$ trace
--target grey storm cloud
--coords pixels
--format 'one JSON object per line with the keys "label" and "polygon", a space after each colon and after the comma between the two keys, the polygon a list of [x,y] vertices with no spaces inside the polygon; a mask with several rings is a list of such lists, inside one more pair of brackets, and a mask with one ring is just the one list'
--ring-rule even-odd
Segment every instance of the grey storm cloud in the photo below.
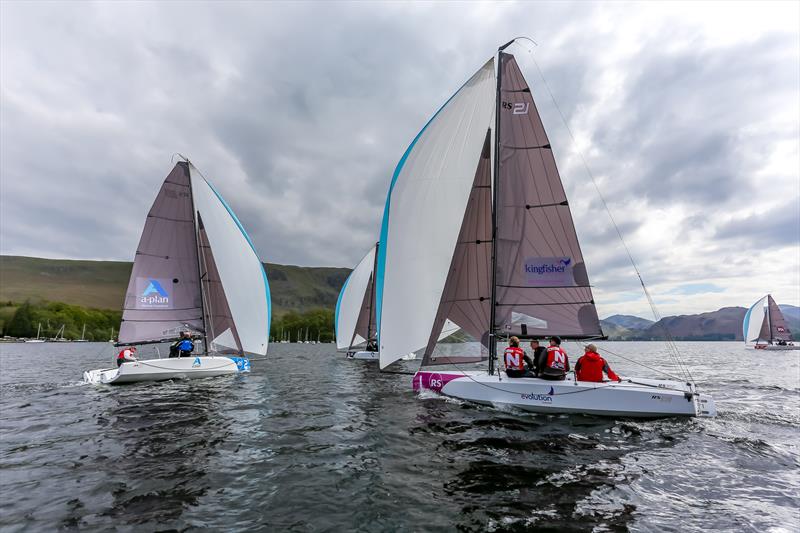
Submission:
{"label": "grey storm cloud", "polygon": [[[0,157],[0,248],[4,254],[130,260],[146,213],[177,151],[190,157],[234,208],[265,261],[305,265],[352,266],[376,240],[392,171],[410,141],[435,111],[500,45],[515,35],[531,35],[541,44],[536,48],[525,41],[513,47],[537,101],[557,157],[594,281],[615,288],[631,271],[565,127],[535,67],[537,61],[609,202],[634,254],[655,281],[670,279],[666,267],[675,256],[649,235],[658,217],[670,217],[670,234],[679,235],[699,253],[723,252],[734,235],[738,246],[783,247],[794,243],[789,198],[798,203],[798,24],[756,32],[750,37],[714,41],[710,36],[718,25],[713,12],[689,22],[643,4],[527,3],[370,4],[353,2],[143,3],[28,3],[0,2]],[[765,179],[789,185],[776,199],[762,192]],[[777,208],[781,220],[755,213]],[[654,213],[664,206],[680,212]]]}

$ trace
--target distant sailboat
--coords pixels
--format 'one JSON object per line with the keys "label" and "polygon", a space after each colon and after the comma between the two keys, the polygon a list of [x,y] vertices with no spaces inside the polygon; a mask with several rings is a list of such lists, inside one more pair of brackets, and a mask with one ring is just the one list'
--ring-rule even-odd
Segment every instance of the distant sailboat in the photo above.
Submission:
{"label": "distant sailboat", "polygon": [[[335,334],[337,350],[345,350],[347,359],[374,361],[379,360],[375,314],[375,264],[380,243],[376,243],[359,262],[345,282],[339,294],[335,311]],[[457,325],[448,320],[438,341],[461,329]],[[400,358],[406,360],[413,360],[416,354],[412,351]]]}
{"label": "distant sailboat", "polygon": [[84,380],[94,383],[115,383],[211,377],[250,371],[249,355],[267,355],[270,321],[270,297],[266,274],[251,242],[238,220],[218,193],[187,159],[179,162],[165,180],[148,215],[137,251],[125,299],[118,346],[126,346],[161,343],[177,340],[185,330],[200,339],[198,355],[190,357],[125,362],[117,369],[104,369],[85,372]]}
{"label": "distant sailboat", "polygon": [[41,322],[38,323],[37,331],[37,335],[35,339],[29,339],[25,340],[25,343],[44,343],[45,341],[46,340],[40,338],[41,332]]}
{"label": "distant sailboat", "polygon": [[89,342],[85,338],[86,324],[84,323],[82,327],[82,333],[80,339],[75,340],[74,342]]}
{"label": "distant sailboat", "polygon": [[[421,346],[425,347],[423,363],[411,382],[415,390],[424,389],[481,404],[511,406],[532,412],[641,417],[680,416],[715,416],[714,399],[697,391],[693,383],[639,378],[615,382],[548,381],[537,378],[508,378],[495,367],[499,337],[540,338],[555,335],[576,341],[603,338],[583,257],[553,153],[530,91],[513,55],[504,51],[513,41],[498,49],[499,66],[495,78],[495,58],[488,60],[440,109],[413,140],[394,171],[385,206],[376,270],[376,312],[381,369]],[[449,318],[483,346],[482,354],[436,354],[437,337]],[[488,372],[460,366],[488,359]]]}
{"label": "distant sailboat", "polygon": [[743,324],[743,339],[746,344],[753,343],[754,349],[783,351],[788,350],[800,350],[800,345],[795,345],[785,319],[779,307],[772,296],[768,294],[759,300],[749,308],[744,317]]}

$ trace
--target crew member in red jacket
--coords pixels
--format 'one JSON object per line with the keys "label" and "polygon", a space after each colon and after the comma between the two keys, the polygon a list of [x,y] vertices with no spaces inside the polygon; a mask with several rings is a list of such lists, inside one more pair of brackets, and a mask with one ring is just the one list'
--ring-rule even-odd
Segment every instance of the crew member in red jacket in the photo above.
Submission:
{"label": "crew member in red jacket", "polygon": [[118,353],[117,360],[117,364],[119,368],[123,363],[128,362],[132,362],[137,361],[135,355],[136,349],[134,346],[129,348],[125,348]]}
{"label": "crew member in red jacket", "polygon": [[585,347],[585,353],[577,362],[575,366],[576,379],[580,381],[595,382],[603,382],[603,372],[607,374],[609,379],[621,382],[622,380],[618,375],[613,372],[605,359],[598,354],[596,345],[590,344]]}
{"label": "crew member in red jacket", "polygon": [[547,350],[547,356],[544,368],[540,370],[539,377],[548,380],[564,380],[570,367],[567,355],[564,349],[560,347],[561,339],[557,336],[552,336],[549,341],[550,345]]}
{"label": "crew member in red jacket", "polygon": [[[519,338],[513,335],[509,340],[509,345],[504,352],[504,362],[507,376],[511,378],[528,377],[535,377],[527,370],[533,367],[532,361],[525,353],[523,349],[519,347]],[[527,362],[528,368],[524,367]]]}

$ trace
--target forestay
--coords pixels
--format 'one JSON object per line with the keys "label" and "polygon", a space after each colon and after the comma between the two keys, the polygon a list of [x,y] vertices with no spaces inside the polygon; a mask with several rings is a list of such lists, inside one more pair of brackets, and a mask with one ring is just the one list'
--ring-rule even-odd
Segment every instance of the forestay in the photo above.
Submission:
{"label": "forestay", "polygon": [[533,336],[556,335],[567,337],[589,337],[602,335],[585,265],[565,193],[556,165],[552,149],[530,91],[513,55],[500,52],[500,67],[499,168],[495,183],[497,198],[496,231],[497,235],[496,304],[495,328],[500,334]]}
{"label": "forestay", "polygon": [[494,60],[491,59],[439,110],[411,143],[395,169],[386,203],[382,224],[376,280],[377,299],[376,303],[380,350],[380,367],[383,368],[411,352],[427,345],[442,295],[463,218],[494,107]]}

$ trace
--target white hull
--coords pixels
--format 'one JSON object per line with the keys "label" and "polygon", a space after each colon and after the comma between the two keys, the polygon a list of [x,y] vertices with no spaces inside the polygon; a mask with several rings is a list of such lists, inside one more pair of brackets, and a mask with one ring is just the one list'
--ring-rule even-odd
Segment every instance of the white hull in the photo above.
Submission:
{"label": "white hull", "polygon": [[190,357],[147,360],[123,363],[119,368],[91,370],[83,373],[84,382],[94,384],[115,384],[150,381],[158,381],[180,379],[196,379],[219,376],[241,372],[249,372],[250,364],[247,359],[222,356]]}
{"label": "white hull", "polygon": [[755,345],[754,348],[758,350],[777,351],[783,351],[800,350],[800,345],[796,345],[792,344],[791,345],[787,344],[788,345]]}
{"label": "white hull", "polygon": [[[360,360],[375,361],[379,361],[379,352],[363,351],[351,351],[347,353],[346,358],[349,359]],[[401,360],[414,360],[416,357],[415,353],[411,353],[399,359]]]}
{"label": "white hull", "polygon": [[353,351],[347,352],[346,358],[356,360],[379,361],[379,352],[367,351]]}
{"label": "white hull", "polygon": [[42,339],[29,339],[24,341],[26,343],[43,343],[46,341]]}
{"label": "white hull", "polygon": [[622,383],[612,382],[595,383],[587,382],[576,382],[571,376],[564,381],[550,381],[537,378],[509,378],[505,376],[489,375],[484,371],[459,372],[420,370],[413,378],[414,390],[426,389],[449,396],[485,405],[500,406],[510,406],[530,412],[553,414],[583,414],[605,416],[654,418],[659,417],[686,416],[715,417],[716,413],[714,401],[709,395],[701,394],[694,395],[687,385],[680,382],[648,379],[626,378]]}

